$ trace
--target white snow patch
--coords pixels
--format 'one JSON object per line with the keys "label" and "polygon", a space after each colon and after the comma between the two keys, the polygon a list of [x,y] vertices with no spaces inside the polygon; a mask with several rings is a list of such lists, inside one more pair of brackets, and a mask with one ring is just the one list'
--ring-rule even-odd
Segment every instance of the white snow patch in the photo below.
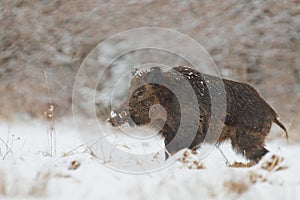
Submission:
{"label": "white snow patch", "polygon": [[[9,199],[14,196],[18,199],[39,199],[44,197],[48,199],[175,199],[273,199],[300,199],[300,162],[299,158],[300,148],[298,144],[287,144],[284,139],[268,142],[267,147],[272,153],[267,154],[258,165],[248,168],[233,168],[227,167],[221,154],[215,148],[207,157],[198,160],[204,165],[206,169],[194,170],[188,169],[187,165],[178,162],[154,173],[135,175],[118,172],[104,166],[86,151],[82,146],[71,119],[56,123],[56,155],[52,157],[47,156],[48,147],[47,124],[43,122],[35,122],[0,124],[0,187],[5,188],[5,192],[0,190],[0,199]],[[270,159],[273,154],[285,158],[281,164],[288,168],[278,171],[267,171],[261,168],[262,164]],[[234,153],[229,143],[225,143],[220,147],[230,162],[238,161],[245,162],[243,157]],[[245,185],[247,189],[240,194],[228,189],[225,183],[233,181]],[[135,144],[123,136],[121,144],[128,143],[133,148]],[[256,183],[252,183],[249,177],[252,173],[258,177]],[[79,167],[72,170],[72,161],[80,163]],[[128,160],[119,158],[120,162],[128,162]],[[163,161],[163,156],[158,159]],[[151,141],[157,144],[158,141]],[[8,149],[4,143],[8,144]]]}

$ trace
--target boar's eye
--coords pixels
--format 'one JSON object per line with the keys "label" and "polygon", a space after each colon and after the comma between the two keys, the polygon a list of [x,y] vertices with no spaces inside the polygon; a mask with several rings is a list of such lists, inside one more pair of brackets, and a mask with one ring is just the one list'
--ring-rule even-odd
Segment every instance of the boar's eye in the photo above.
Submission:
{"label": "boar's eye", "polygon": [[143,95],[143,91],[139,91],[136,93],[136,97],[137,95],[138,97]]}

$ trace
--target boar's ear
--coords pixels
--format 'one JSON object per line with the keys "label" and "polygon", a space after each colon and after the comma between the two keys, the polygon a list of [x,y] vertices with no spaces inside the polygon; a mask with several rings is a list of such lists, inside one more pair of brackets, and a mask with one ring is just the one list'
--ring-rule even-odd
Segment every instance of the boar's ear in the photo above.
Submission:
{"label": "boar's ear", "polygon": [[162,81],[162,77],[163,75],[160,67],[152,67],[148,73],[146,75],[144,79],[147,82],[158,82]]}

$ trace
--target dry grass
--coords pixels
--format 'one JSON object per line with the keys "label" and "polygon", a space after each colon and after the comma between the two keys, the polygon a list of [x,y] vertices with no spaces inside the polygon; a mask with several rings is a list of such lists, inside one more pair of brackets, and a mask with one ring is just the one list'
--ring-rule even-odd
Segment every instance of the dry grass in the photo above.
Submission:
{"label": "dry grass", "polygon": [[228,181],[224,182],[224,187],[227,189],[228,193],[235,193],[240,195],[241,194],[247,191],[249,187],[249,184],[248,184],[243,181],[229,180],[231,181]]}
{"label": "dry grass", "polygon": [[32,196],[37,197],[46,196],[47,192],[47,187],[48,189],[49,182],[52,176],[50,172],[43,173],[39,172],[36,177],[28,193],[28,196]]}
{"label": "dry grass", "polygon": [[268,180],[264,177],[263,176],[263,175],[255,173],[255,172],[250,171],[249,174],[249,179],[252,184],[254,184],[258,182],[265,182]]}
{"label": "dry grass", "polygon": [[[28,197],[42,197],[47,195],[47,191],[50,179],[57,176],[53,175],[49,172],[39,172],[34,179],[31,180],[25,179],[22,177],[17,176],[8,178],[6,174],[3,170],[0,170],[0,197],[23,197],[21,198]],[[26,182],[23,181],[25,180]]]}
{"label": "dry grass", "polygon": [[0,196],[5,196],[7,193],[6,181],[6,177],[4,173],[1,171],[0,172]]}
{"label": "dry grass", "polygon": [[197,152],[193,150],[185,150],[183,154],[179,159],[179,163],[180,162],[186,167],[189,169],[194,169],[201,170],[206,168],[202,162],[201,163],[197,156]]}
{"label": "dry grass", "polygon": [[253,162],[246,162],[248,163],[236,162],[235,160],[235,162],[229,165],[229,167],[236,168],[248,168],[253,166],[257,163]]}
{"label": "dry grass", "polygon": [[75,160],[73,161],[72,161],[68,169],[70,170],[74,170],[78,169],[79,166],[80,168],[81,163],[79,161]]}
{"label": "dry grass", "polygon": [[270,159],[265,162],[261,165],[261,168],[270,172],[273,171],[279,171],[284,170],[288,168],[287,166],[283,164],[284,158],[282,157],[280,157],[276,155],[272,155]]}
{"label": "dry grass", "polygon": [[[239,195],[244,193],[245,192],[254,184],[266,182],[271,183],[271,182],[267,180],[267,176],[265,176],[255,171],[249,171],[248,173],[248,177],[242,180],[229,180],[225,182],[224,183],[224,187],[227,189],[228,193],[235,193]],[[287,166],[286,166],[282,164],[283,160],[283,158],[275,155],[272,155],[269,159],[261,164],[261,168],[270,172],[274,172],[287,169]],[[240,163],[236,163],[236,166],[233,167],[248,167],[247,164]]]}

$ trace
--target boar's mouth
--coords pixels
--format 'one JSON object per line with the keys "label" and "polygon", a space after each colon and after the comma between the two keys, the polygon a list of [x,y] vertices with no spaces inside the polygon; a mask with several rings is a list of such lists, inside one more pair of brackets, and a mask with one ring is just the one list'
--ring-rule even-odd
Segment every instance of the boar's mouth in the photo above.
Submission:
{"label": "boar's mouth", "polygon": [[146,125],[150,123],[151,120],[148,116],[149,120],[145,119],[139,115],[134,114],[127,111],[123,111],[119,113],[112,111],[111,117],[107,120],[113,127],[117,127],[123,125],[123,124],[127,124],[130,126],[135,126]]}
{"label": "boar's mouth", "polygon": [[137,126],[142,126],[142,125],[146,126],[150,126],[154,128],[162,128],[162,127],[165,122],[167,118],[167,114],[165,109],[159,104],[154,104],[148,109],[142,109],[141,112],[134,112],[132,108],[128,110],[124,110],[120,112],[112,111],[111,114],[111,118],[110,118],[106,121],[109,122],[113,127],[117,127],[127,123],[130,127]]}
{"label": "boar's mouth", "polygon": [[130,121],[128,115],[129,115],[128,111],[121,111],[120,113],[118,112],[112,111],[111,114],[111,118],[110,118],[106,121],[109,122],[112,126],[116,127],[126,123],[130,123]]}
{"label": "boar's mouth", "polygon": [[112,117],[108,119],[107,122],[108,122],[114,127],[120,126],[120,119],[117,117]]}

